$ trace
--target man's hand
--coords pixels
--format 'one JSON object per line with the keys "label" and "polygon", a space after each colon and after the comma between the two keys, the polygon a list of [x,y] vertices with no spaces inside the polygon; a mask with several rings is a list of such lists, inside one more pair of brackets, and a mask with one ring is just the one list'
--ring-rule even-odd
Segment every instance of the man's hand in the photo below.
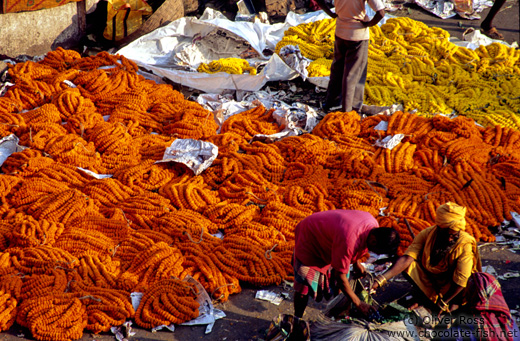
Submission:
{"label": "man's hand", "polygon": [[378,10],[372,19],[370,19],[367,14],[363,19],[357,20],[365,27],[371,27],[379,23],[384,16],[385,16],[385,12],[384,10],[380,10],[379,12]]}
{"label": "man's hand", "polygon": [[369,26],[370,22],[370,17],[368,15],[364,15],[366,16],[362,19],[355,19],[358,21],[365,27],[371,27]]}
{"label": "man's hand", "polygon": [[436,305],[439,310],[438,316],[436,317],[440,318],[440,316],[444,313],[448,313],[450,312],[449,308],[449,304],[446,302],[440,297],[437,300],[437,301]]}
{"label": "man's hand", "polygon": [[375,293],[377,289],[382,287],[383,286],[387,283],[387,280],[384,274],[382,274],[375,277],[373,285],[371,289],[371,293],[373,292]]}
{"label": "man's hand", "polygon": [[459,305],[457,304],[450,304],[449,311],[452,312],[458,309],[459,307]]}
{"label": "man's hand", "polygon": [[324,0],[316,0],[316,2],[321,9],[331,17],[333,18],[337,18],[337,14],[331,11],[331,10],[325,2]]}
{"label": "man's hand", "polygon": [[439,313],[437,315],[437,319],[440,320],[442,315],[445,313],[447,313],[447,311],[439,311]]}
{"label": "man's hand", "polygon": [[372,313],[376,311],[376,309],[372,306],[366,303],[362,302],[360,302],[360,303],[357,307],[360,312],[365,316],[369,316]]}
{"label": "man's hand", "polygon": [[366,276],[366,270],[361,261],[359,260],[357,260],[353,265],[354,270],[357,276],[361,278],[365,276]]}

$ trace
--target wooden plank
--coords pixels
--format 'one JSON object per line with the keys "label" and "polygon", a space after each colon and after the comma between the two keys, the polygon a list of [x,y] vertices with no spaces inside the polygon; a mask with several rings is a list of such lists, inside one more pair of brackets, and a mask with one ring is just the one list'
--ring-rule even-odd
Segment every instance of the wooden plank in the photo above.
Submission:
{"label": "wooden plank", "polygon": [[77,2],[76,1],[77,7],[77,17],[79,32],[79,36],[82,37],[86,34],[86,29],[87,25],[86,20],[86,16],[87,12],[86,7],[86,0],[82,0]]}

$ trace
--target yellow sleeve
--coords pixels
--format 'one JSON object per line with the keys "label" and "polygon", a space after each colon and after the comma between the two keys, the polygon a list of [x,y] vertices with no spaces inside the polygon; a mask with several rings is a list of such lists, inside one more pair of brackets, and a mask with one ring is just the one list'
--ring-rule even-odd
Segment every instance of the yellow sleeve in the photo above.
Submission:
{"label": "yellow sleeve", "polygon": [[417,260],[419,256],[422,252],[424,249],[425,244],[428,236],[432,229],[432,227],[425,229],[418,234],[414,239],[412,243],[410,244],[405,253],[405,255],[407,255],[411,257],[415,260]]}
{"label": "yellow sleeve", "polygon": [[473,251],[473,245],[470,243],[466,243],[460,246],[461,252],[456,261],[457,263],[453,276],[453,281],[458,285],[462,287],[466,287],[468,280],[472,273],[473,265],[475,257]]}

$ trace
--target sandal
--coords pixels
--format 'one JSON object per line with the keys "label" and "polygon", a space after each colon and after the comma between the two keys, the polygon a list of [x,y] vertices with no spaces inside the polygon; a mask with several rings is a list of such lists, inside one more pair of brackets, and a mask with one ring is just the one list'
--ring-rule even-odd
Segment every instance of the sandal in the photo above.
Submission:
{"label": "sandal", "polygon": [[498,31],[495,27],[492,27],[488,30],[483,30],[482,28],[481,32],[488,37],[492,39],[499,40],[504,40],[504,36],[500,33]]}

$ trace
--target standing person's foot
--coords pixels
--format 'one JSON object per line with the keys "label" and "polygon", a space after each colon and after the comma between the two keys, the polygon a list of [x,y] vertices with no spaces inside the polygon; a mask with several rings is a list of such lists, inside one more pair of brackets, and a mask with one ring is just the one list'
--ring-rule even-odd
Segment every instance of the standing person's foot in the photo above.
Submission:
{"label": "standing person's foot", "polygon": [[391,106],[383,106],[367,105],[363,104],[359,110],[355,110],[360,114],[362,114],[368,116],[372,116],[380,114],[386,115],[391,113],[390,112]]}
{"label": "standing person's foot", "polygon": [[341,111],[341,105],[334,105],[330,106],[325,103],[321,106],[322,111],[326,114],[332,112]]}
{"label": "standing person's foot", "polygon": [[497,27],[492,27],[488,29],[481,28],[481,33],[492,39],[499,40],[504,40],[504,36],[495,28]]}

